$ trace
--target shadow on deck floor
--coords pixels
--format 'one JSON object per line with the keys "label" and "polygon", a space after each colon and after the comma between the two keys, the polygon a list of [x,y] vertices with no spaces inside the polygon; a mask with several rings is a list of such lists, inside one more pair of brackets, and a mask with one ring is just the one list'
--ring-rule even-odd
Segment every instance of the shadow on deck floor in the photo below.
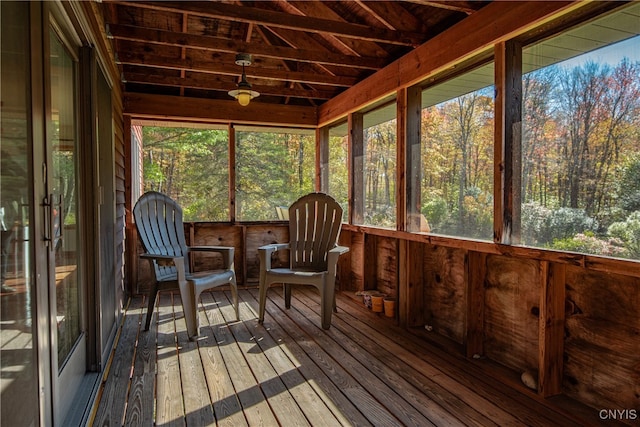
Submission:
{"label": "shadow on deck floor", "polygon": [[597,425],[601,423],[597,410],[580,405],[563,396],[544,400],[519,383],[518,375],[487,360],[471,360],[464,357],[458,345],[432,341],[424,330],[414,331],[396,327],[393,320],[368,311],[357,301],[344,295],[338,295],[338,313],[333,316],[332,327],[326,331],[320,328],[319,296],[312,287],[295,287],[290,310],[285,310],[280,287],[269,290],[265,321],[263,325],[257,323],[257,289],[240,289],[240,322],[235,322],[228,292],[216,291],[203,293],[200,309],[200,339],[194,342],[188,340],[178,294],[164,293],[160,295],[151,328],[147,333],[142,330],[146,313],[144,298],[136,297],[130,302],[107,374],[103,382],[92,425],[191,425],[240,425],[329,426],[339,425],[414,426],[445,425],[500,426],[515,425],[548,426]]}

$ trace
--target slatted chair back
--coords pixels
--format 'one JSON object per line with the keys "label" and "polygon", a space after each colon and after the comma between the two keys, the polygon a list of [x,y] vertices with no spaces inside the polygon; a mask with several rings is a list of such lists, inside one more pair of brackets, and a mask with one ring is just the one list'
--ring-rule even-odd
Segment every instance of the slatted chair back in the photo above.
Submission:
{"label": "slatted chair back", "polygon": [[336,246],[342,222],[342,208],[331,196],[321,193],[312,193],[302,197],[292,204],[289,209],[290,268],[293,270],[324,271],[328,270],[328,252]]}
{"label": "slatted chair back", "polygon": [[[188,253],[184,232],[182,208],[174,200],[162,193],[151,191],[142,195],[134,207],[133,211],[136,224],[141,242],[146,252],[163,255],[178,256],[183,256],[187,274],[189,270]],[[160,281],[170,278],[175,278],[177,273],[174,265],[163,266],[158,263],[154,263],[156,280]]]}

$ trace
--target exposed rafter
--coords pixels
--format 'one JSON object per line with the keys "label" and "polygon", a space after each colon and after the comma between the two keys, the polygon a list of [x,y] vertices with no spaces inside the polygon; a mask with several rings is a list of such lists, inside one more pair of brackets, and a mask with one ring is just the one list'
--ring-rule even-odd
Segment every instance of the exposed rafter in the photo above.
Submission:
{"label": "exposed rafter", "polygon": [[[129,73],[126,82],[131,83],[176,87],[207,90],[214,90],[226,93],[235,88],[235,84],[232,84],[227,81],[221,81],[212,88],[211,76],[200,73],[193,73],[186,77],[175,77],[164,75],[148,74],[141,71],[134,73]],[[286,87],[263,85],[253,85],[253,89],[257,91],[263,95],[267,95],[326,100],[330,99],[340,93],[335,90],[323,90],[291,89]]]}
{"label": "exposed rafter", "polygon": [[359,0],[339,1],[311,0],[157,1],[103,0],[94,6],[102,9],[106,26],[105,31],[111,40],[125,93],[162,95],[234,103],[228,92],[234,90],[241,77],[241,70],[235,63],[236,53],[252,54],[252,66],[245,69],[247,81],[261,94],[253,103],[313,107],[319,107],[365,79],[379,72],[444,30],[486,5],[490,1],[435,1]]}
{"label": "exposed rafter", "polygon": [[293,21],[290,14],[272,11],[253,7],[239,6],[216,2],[180,2],[162,1],[160,2],[116,2],[125,5],[134,5],[138,7],[150,7],[157,10],[165,10],[177,12],[187,12],[210,18],[225,19],[262,25],[273,26],[317,33],[325,33],[340,36],[385,43],[412,46],[417,46],[425,41],[424,34],[404,31],[393,31],[381,28],[374,28],[364,25],[352,24],[325,19],[299,16]]}
{"label": "exposed rafter", "polygon": [[450,10],[471,14],[478,11],[484,4],[480,2],[470,1],[465,1],[443,0],[438,1],[436,0],[403,0],[408,2]]}
{"label": "exposed rafter", "polygon": [[219,38],[152,29],[140,28],[132,26],[113,24],[107,28],[109,36],[118,39],[192,48],[230,53],[241,52],[263,57],[314,63],[318,63],[375,70],[385,66],[383,58],[350,56],[314,50],[306,50],[266,45],[257,46],[250,43]]}
{"label": "exposed rafter", "polygon": [[[214,61],[204,61],[192,59],[164,58],[153,55],[141,51],[139,52],[122,52],[118,59],[121,64],[144,66],[151,66],[160,68],[192,71],[233,76],[238,76],[238,67],[232,63],[227,64]],[[246,69],[246,77],[260,78],[273,80],[290,81],[313,84],[319,84],[348,87],[356,83],[357,79],[347,77],[320,75],[312,73],[298,72],[291,72],[273,69],[252,67]]]}

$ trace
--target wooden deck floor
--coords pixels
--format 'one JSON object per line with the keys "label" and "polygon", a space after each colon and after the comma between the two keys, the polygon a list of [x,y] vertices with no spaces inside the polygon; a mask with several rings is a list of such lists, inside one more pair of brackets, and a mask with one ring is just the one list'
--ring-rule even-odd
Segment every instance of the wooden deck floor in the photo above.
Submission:
{"label": "wooden deck floor", "polygon": [[270,289],[264,326],[257,323],[257,289],[240,290],[240,322],[234,322],[228,292],[203,292],[200,314],[201,338],[195,342],[188,341],[179,295],[161,294],[150,332],[141,331],[145,313],[143,298],[136,298],[130,303],[110,366],[102,387],[92,425],[183,425],[194,426],[217,425],[316,426],[361,425],[392,426],[399,425],[420,426],[439,425],[508,426],[517,425],[544,426],[598,425],[598,411],[575,404],[565,398],[541,399],[520,384],[516,374],[501,369],[487,360],[467,360],[455,349],[421,336],[423,331],[412,332],[396,327],[391,320],[370,312],[348,296],[338,296],[338,308],[331,329],[326,331],[319,327],[319,297],[312,287],[296,287],[293,292],[292,308],[285,311],[280,289]]}

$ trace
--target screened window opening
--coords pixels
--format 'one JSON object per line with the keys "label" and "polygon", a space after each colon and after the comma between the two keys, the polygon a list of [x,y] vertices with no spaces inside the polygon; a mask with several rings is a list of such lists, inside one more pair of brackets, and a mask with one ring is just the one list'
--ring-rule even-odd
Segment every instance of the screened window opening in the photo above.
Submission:
{"label": "screened window opening", "polygon": [[315,131],[309,130],[258,128],[254,127],[236,127],[236,218],[241,221],[279,220],[278,208],[287,208],[301,196],[314,191],[315,185]]}
{"label": "screened window opening", "polygon": [[143,191],[158,191],[166,194],[182,205],[185,221],[229,221],[229,138],[227,128],[150,127],[146,125],[143,129]]}
{"label": "screened window opening", "polygon": [[364,224],[388,228],[396,228],[396,133],[397,129],[396,106],[394,103],[364,114],[363,118],[364,138],[364,162],[363,167],[364,181]]}
{"label": "screened window opening", "polygon": [[568,31],[523,50],[523,87],[522,240],[523,245],[640,260],[640,87],[640,28],[638,24],[640,5],[636,3],[620,11]]}
{"label": "screened window opening", "polygon": [[494,133],[494,66],[490,63],[447,81],[424,90],[422,94],[421,141],[422,174],[421,181],[421,211],[429,225],[432,233],[460,237],[488,240],[493,240],[493,155]]}
{"label": "screened window opening", "polygon": [[347,124],[346,123],[329,128],[329,161],[328,170],[328,194],[332,196],[343,208],[344,218],[347,218],[348,206],[349,173],[348,158],[348,147],[349,141],[348,137]]}

